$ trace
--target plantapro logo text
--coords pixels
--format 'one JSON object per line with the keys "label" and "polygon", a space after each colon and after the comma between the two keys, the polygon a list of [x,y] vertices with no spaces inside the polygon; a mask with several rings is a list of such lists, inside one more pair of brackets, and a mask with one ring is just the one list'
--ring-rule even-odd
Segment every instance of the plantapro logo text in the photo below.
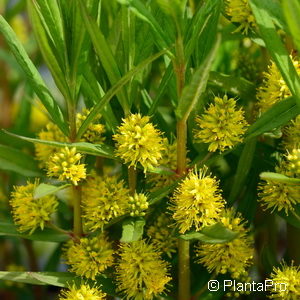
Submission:
{"label": "plantapro logo text", "polygon": [[287,284],[285,283],[274,282],[273,280],[266,280],[263,282],[258,283],[253,281],[251,282],[239,282],[235,280],[223,280],[223,285],[219,285],[221,284],[216,280],[210,280],[208,283],[208,290],[213,292],[222,289],[226,292],[265,292],[269,291],[280,292],[286,291],[287,287]]}

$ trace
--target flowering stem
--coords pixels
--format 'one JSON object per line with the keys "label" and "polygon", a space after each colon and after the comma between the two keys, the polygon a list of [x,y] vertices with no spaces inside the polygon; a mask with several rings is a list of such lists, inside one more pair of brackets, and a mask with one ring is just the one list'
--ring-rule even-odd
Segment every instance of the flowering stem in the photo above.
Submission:
{"label": "flowering stem", "polygon": [[[189,242],[179,238],[178,241],[179,268],[178,281],[179,279],[179,289],[178,300],[189,300],[190,298],[190,249],[189,251],[190,246]],[[180,176],[184,175],[186,171],[186,147],[187,129],[186,122],[180,121],[177,124],[177,171]]]}
{"label": "flowering stem", "polygon": [[[189,300],[190,298],[190,246],[189,242],[179,238],[178,241],[178,260],[179,258],[178,267],[178,279],[179,283],[178,300]],[[186,120],[179,120],[177,123],[177,172],[180,177],[186,173],[186,153],[187,131],[187,127]],[[178,35],[177,40],[175,45],[176,49],[176,60],[174,64],[176,77],[177,81],[177,92],[178,98],[180,98],[183,90],[185,79],[185,62],[183,42],[181,34],[178,29]]]}
{"label": "flowering stem", "polygon": [[74,232],[75,236],[82,236],[83,232],[82,225],[82,220],[81,216],[82,212],[81,207],[81,187],[77,186],[72,186],[73,190],[74,204],[73,202],[74,208],[74,226],[73,224]]}
{"label": "flowering stem", "polygon": [[49,228],[51,228],[56,231],[64,234],[70,236],[72,233],[57,226],[53,223],[50,222],[47,224]]}
{"label": "flowering stem", "polygon": [[137,175],[136,169],[133,167],[129,167],[128,170],[128,182],[130,190],[130,194],[133,195],[134,195],[136,187]]}

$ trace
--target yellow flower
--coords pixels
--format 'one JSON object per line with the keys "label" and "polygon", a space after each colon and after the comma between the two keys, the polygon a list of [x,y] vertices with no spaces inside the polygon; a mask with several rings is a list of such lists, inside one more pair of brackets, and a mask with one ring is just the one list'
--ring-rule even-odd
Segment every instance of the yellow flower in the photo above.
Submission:
{"label": "yellow flower", "polygon": [[246,269],[253,263],[254,248],[253,247],[253,241],[244,225],[244,221],[240,214],[237,214],[232,210],[224,210],[223,216],[220,220],[224,226],[234,231],[240,233],[238,237],[232,241],[226,243],[216,244],[200,244],[196,251],[196,255],[201,258],[197,261],[202,264],[207,268],[209,272],[213,272],[224,274],[229,272],[233,278],[240,278],[247,275]]}
{"label": "yellow flower", "polygon": [[176,253],[177,249],[177,239],[173,234],[171,227],[170,229],[171,221],[170,219],[166,214],[162,213],[164,214],[160,214],[153,224],[147,229],[147,235],[150,239],[151,243],[152,244],[164,254],[165,254],[170,257],[172,256],[172,253]]}
{"label": "yellow flower", "polygon": [[[68,140],[66,136],[61,132],[57,125],[52,123],[47,123],[46,128],[38,133],[37,137],[42,140],[48,141],[67,142]],[[35,150],[36,156],[37,158],[40,162],[39,166],[42,168],[46,166],[46,163],[51,155],[55,154],[59,149],[59,148],[43,144],[36,143],[35,146]]]}
{"label": "yellow flower", "polygon": [[168,264],[160,258],[160,253],[151,245],[142,240],[128,244],[121,244],[120,259],[116,267],[118,290],[123,292],[126,296],[126,299],[145,300],[151,300],[160,294],[165,290],[165,286],[171,279],[168,275]]}
{"label": "yellow flower", "polygon": [[129,197],[129,206],[130,216],[132,217],[145,216],[145,212],[144,211],[148,209],[149,205],[147,197],[142,193],[135,193],[134,195]]}
{"label": "yellow flower", "polygon": [[64,249],[65,253],[66,264],[70,265],[70,271],[76,273],[76,275],[81,276],[95,280],[96,276],[104,272],[108,267],[112,266],[113,262],[113,254],[114,252],[111,244],[105,236],[106,235],[102,234],[97,236],[89,238],[85,237],[81,238],[79,242],[69,241]]}
{"label": "yellow flower", "polygon": [[88,177],[86,182],[82,188],[82,195],[83,217],[85,227],[89,230],[93,231],[104,228],[102,227],[114,218],[121,216],[128,212],[129,198],[129,190],[124,185],[124,181],[118,181],[116,176],[107,177],[109,176],[100,177],[94,173]]}
{"label": "yellow flower", "polygon": [[272,295],[268,297],[276,299],[293,300],[300,299],[300,268],[293,265],[289,266],[282,262],[281,268],[274,268],[271,275],[271,279],[275,286],[271,290]]}
{"label": "yellow flower", "polygon": [[51,218],[51,214],[55,212],[58,204],[57,199],[52,195],[45,196],[40,198],[34,198],[34,191],[38,184],[38,180],[34,183],[28,183],[24,186],[16,186],[11,198],[10,203],[15,224],[18,225],[18,231],[23,232],[30,231],[30,235],[39,227],[43,230],[45,226],[45,223],[49,222]]}
{"label": "yellow flower", "polygon": [[299,115],[293,120],[292,120],[290,124],[284,128],[284,139],[283,143],[285,147],[288,151],[292,151],[295,148],[299,148],[300,146],[300,115]]}
{"label": "yellow flower", "polygon": [[214,224],[218,218],[224,206],[224,201],[221,195],[221,191],[219,188],[219,184],[215,177],[211,177],[211,175],[206,175],[206,169],[203,169],[198,172],[191,171],[183,181],[179,185],[175,191],[172,200],[171,198],[172,205],[170,208],[173,212],[173,218],[176,222],[180,233],[184,233],[188,230],[193,229],[197,231],[202,229],[202,227]]}
{"label": "yellow flower", "polygon": [[[103,137],[104,131],[105,133],[105,128],[103,124],[92,122],[88,127],[81,139],[81,141],[86,142],[97,144],[98,144],[103,142],[105,138]],[[77,129],[79,129],[83,122],[87,117],[90,112],[88,109],[84,109],[82,113],[78,113],[76,117],[76,123]],[[101,115],[97,115],[97,119],[100,119]]]}
{"label": "yellow flower", "polygon": [[[260,115],[266,111],[275,104],[280,101],[292,95],[282,76],[275,63],[272,61],[268,68],[268,72],[264,72],[264,79],[261,87],[258,88],[257,97],[258,101],[257,105]],[[297,71],[298,75],[300,75],[300,66],[299,61],[294,59],[290,56]]]}
{"label": "yellow flower", "polygon": [[208,151],[214,152],[218,149],[221,151],[231,148],[240,142],[242,142],[242,137],[245,132],[248,125],[244,117],[244,113],[242,109],[236,109],[236,100],[232,98],[228,99],[226,95],[222,98],[218,97],[214,97],[214,104],[210,104],[209,108],[205,110],[204,115],[196,117],[196,122],[200,128],[195,131],[195,139],[201,142],[209,143]]}
{"label": "yellow flower", "polygon": [[60,293],[59,300],[102,300],[106,299],[106,294],[102,292],[99,288],[95,287],[90,287],[89,285],[85,284],[81,284],[79,288],[74,284],[72,285],[74,286],[70,286],[68,290],[62,290]]}
{"label": "yellow flower", "polygon": [[132,114],[124,119],[122,124],[118,128],[117,133],[112,137],[116,142],[116,155],[120,157],[125,163],[135,167],[136,167],[139,162],[144,168],[144,172],[155,167],[159,164],[159,161],[162,157],[162,152],[164,148],[163,139],[159,130],[155,128],[153,124],[149,122],[149,117],[147,116],[142,117],[140,114]]}
{"label": "yellow flower", "polygon": [[[296,184],[284,182],[275,181],[268,178],[267,180],[259,185],[259,194],[260,200],[265,209],[271,209],[272,207],[272,212],[277,209],[279,211],[284,210],[287,215],[289,211],[294,211],[294,205],[300,203],[300,186]],[[286,169],[285,162],[284,162],[278,167],[276,167],[276,172],[290,177],[290,170]]]}
{"label": "yellow flower", "polygon": [[297,175],[300,175],[300,148],[296,149],[295,148],[287,155],[288,165],[293,172]]}
{"label": "yellow flower", "polygon": [[47,164],[47,168],[48,170],[47,175],[50,176],[58,177],[58,179],[62,181],[65,180],[70,180],[74,185],[78,185],[78,182],[82,179],[86,178],[86,170],[84,164],[80,164],[80,160],[83,156],[79,153],[76,153],[76,148],[74,147],[70,149],[66,147],[59,152],[53,155],[49,158],[49,162]]}
{"label": "yellow flower", "polygon": [[236,23],[240,23],[240,25],[236,30],[236,31],[240,31],[243,33],[248,34],[249,29],[250,30],[254,30],[256,27],[256,22],[249,4],[248,0],[226,0],[225,5],[226,3],[226,13],[230,18],[231,22]]}

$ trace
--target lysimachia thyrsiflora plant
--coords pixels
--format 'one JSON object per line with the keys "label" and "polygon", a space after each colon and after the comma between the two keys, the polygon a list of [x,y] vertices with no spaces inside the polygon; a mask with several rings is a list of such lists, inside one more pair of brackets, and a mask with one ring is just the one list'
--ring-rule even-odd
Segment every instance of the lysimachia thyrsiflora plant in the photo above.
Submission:
{"label": "lysimachia thyrsiflora plant", "polygon": [[[300,39],[300,5],[298,0],[50,0],[1,0],[0,5],[0,121],[1,125],[0,144],[0,298],[80,300],[119,299],[151,300],[158,299],[259,299],[269,298],[289,300],[300,299],[299,241],[300,229],[300,69],[299,63]],[[247,283],[261,283],[267,280],[274,283],[267,290]],[[212,291],[208,284],[211,279],[219,281],[219,289]],[[276,284],[283,284],[286,289],[279,289]]]}

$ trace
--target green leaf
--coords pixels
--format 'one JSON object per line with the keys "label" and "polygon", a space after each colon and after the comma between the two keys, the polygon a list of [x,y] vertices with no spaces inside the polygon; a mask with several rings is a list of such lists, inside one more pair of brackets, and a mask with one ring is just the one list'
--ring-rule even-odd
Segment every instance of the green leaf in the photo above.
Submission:
{"label": "green leaf", "polygon": [[[86,6],[82,0],[78,0],[78,4],[80,7],[81,14],[85,25],[88,32],[90,36],[96,52],[99,57],[104,69],[106,72],[111,84],[112,85],[119,81],[121,77],[121,74],[116,61],[108,44],[98,25],[96,21],[91,18],[88,13]],[[117,93],[117,96],[122,107],[124,112],[128,113],[130,109],[129,105],[125,91],[122,85]]]}
{"label": "green leaf", "polygon": [[46,86],[42,78],[32,62],[28,56],[23,46],[12,29],[2,16],[0,14],[0,31],[3,35],[7,43],[14,55],[17,61],[27,77],[29,82],[37,95],[49,113],[50,116],[53,121],[62,131],[66,135],[68,135],[68,127],[64,120],[62,113],[59,107],[53,98],[50,92]]}
{"label": "green leaf", "polygon": [[[149,24],[152,30],[152,32],[154,36],[154,40],[157,45],[158,45],[159,49],[164,49],[168,48],[171,44],[170,40],[163,30],[160,25],[151,13],[149,9],[144,5],[142,1],[138,0],[118,0],[118,2],[124,5],[126,5],[141,19]],[[167,53],[169,56],[173,56],[172,53],[168,51]]]}
{"label": "green leaf", "polygon": [[114,151],[112,147],[104,144],[93,144],[84,142],[72,143],[66,143],[51,141],[42,140],[33,138],[26,137],[14,134],[2,129],[4,133],[17,138],[33,143],[38,143],[56,147],[76,147],[79,153],[80,152],[96,156],[100,156],[108,158],[116,159],[114,155]]}
{"label": "green leaf", "polygon": [[294,96],[279,102],[274,105],[267,111],[254,123],[249,127],[245,135],[245,141],[246,141],[262,134],[270,131],[283,125],[284,125],[299,114],[300,110],[296,104]]}
{"label": "green leaf", "polygon": [[52,195],[57,193],[57,192],[66,188],[72,185],[68,184],[66,184],[58,186],[42,183],[35,188],[34,194],[34,198],[37,199],[48,195]]}
{"label": "green leaf", "polygon": [[7,280],[29,284],[40,285],[49,285],[61,287],[66,287],[68,286],[68,282],[71,282],[78,277],[75,275],[69,272],[8,272],[0,271],[0,279],[3,280]]}
{"label": "green leaf", "polygon": [[177,119],[185,121],[187,120],[192,110],[195,106],[201,95],[205,90],[209,76],[209,73],[216,54],[221,40],[220,36],[218,36],[214,46],[202,64],[195,72],[193,76],[190,84],[184,88],[175,113],[176,113]]}
{"label": "green leaf", "polygon": [[0,145],[0,169],[2,170],[15,172],[23,176],[28,177],[38,177],[43,175],[40,171],[37,165],[37,162],[30,156],[21,151],[11,147],[3,145]]}
{"label": "green leaf", "polygon": [[252,101],[256,92],[256,88],[254,84],[243,78],[238,78],[233,76],[227,75],[211,71],[209,77],[208,84],[216,86],[225,90],[233,94],[238,95],[242,98]]}
{"label": "green leaf", "polygon": [[[59,42],[60,38],[55,34],[52,39],[49,35],[54,34],[55,30],[51,24],[47,23],[48,19],[52,19],[52,16],[47,14],[50,14],[49,9],[47,5],[42,5],[43,13],[40,10],[36,1],[28,0],[28,11],[34,32],[40,49],[44,59],[50,71],[57,86],[63,95],[67,100],[71,98],[68,85],[66,79],[65,60],[59,60],[61,50],[55,48],[55,41]],[[62,50],[64,51],[65,47],[62,44]],[[43,14],[46,18],[44,21]]]}
{"label": "green leaf", "polygon": [[84,121],[78,131],[77,135],[77,139],[79,139],[88,127],[91,122],[96,118],[98,114],[102,112],[102,111],[116,93],[138,73],[155,60],[167,52],[164,50],[153,55],[142,62],[127,73],[112,87],[108,90],[101,100],[94,106],[90,113]]}
{"label": "green leaf", "polygon": [[205,243],[211,244],[226,243],[231,241],[237,237],[238,233],[232,231],[220,223],[216,223],[216,224],[210,226],[204,227],[201,231],[197,232],[192,232],[182,235],[179,237],[185,240],[199,240]]}
{"label": "green leaf", "polygon": [[42,241],[55,242],[60,243],[58,242],[63,242],[69,239],[69,236],[65,234],[61,233],[49,228],[45,228],[43,231],[38,229],[33,233],[30,235],[25,234],[21,233],[18,232],[14,224],[10,223],[8,223],[0,222],[0,236],[12,236],[31,240]]}
{"label": "green leaf", "polygon": [[[6,280],[23,283],[37,285],[48,285],[55,286],[63,288],[67,288],[74,283],[79,286],[82,282],[82,278],[70,272],[10,272],[0,271],[0,280]],[[116,288],[112,280],[104,276],[97,276],[96,279],[97,285],[101,286],[101,290],[111,296],[116,296],[115,292]],[[86,280],[92,286],[96,282],[91,280]]]}
{"label": "green leaf", "polygon": [[290,57],[277,32],[274,24],[272,19],[272,15],[269,8],[269,0],[251,0],[250,4],[260,31],[262,37],[265,43],[268,50],[281,73],[281,74],[293,95],[296,96],[296,103],[300,109],[300,79]]}
{"label": "green leaf", "polygon": [[269,180],[273,182],[279,182],[283,183],[300,185],[300,179],[296,178],[291,178],[285,175],[277,173],[271,172],[263,172],[260,174],[260,178],[264,180]]}
{"label": "green leaf", "polygon": [[228,204],[232,204],[240,192],[243,188],[247,177],[252,165],[253,160],[256,147],[256,142],[257,142],[255,138],[248,140],[245,144],[241,155],[238,164],[237,170],[234,178],[234,182],[232,186],[228,200]]}
{"label": "green leaf", "polygon": [[285,18],[287,24],[291,33],[296,46],[298,50],[299,52],[300,50],[300,17],[299,19],[300,13],[300,4],[299,0],[282,0],[282,5]]}
{"label": "green leaf", "polygon": [[120,241],[122,242],[126,242],[128,243],[140,240],[142,238],[145,222],[146,221],[142,218],[134,219],[135,218],[131,218],[126,220],[125,220],[122,225],[122,236]]}

